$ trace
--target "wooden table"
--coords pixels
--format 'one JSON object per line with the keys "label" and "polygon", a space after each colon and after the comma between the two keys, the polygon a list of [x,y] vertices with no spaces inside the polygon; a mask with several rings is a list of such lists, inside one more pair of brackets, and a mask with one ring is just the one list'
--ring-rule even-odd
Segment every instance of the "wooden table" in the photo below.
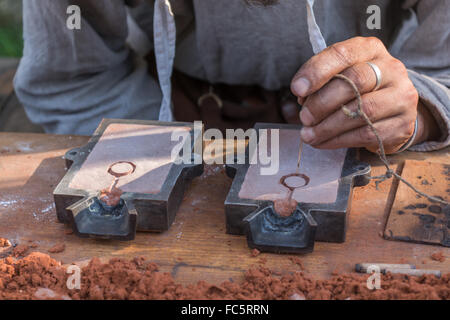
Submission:
{"label": "wooden table", "polygon": [[[64,263],[86,264],[93,256],[106,260],[113,257],[131,258],[141,255],[159,264],[162,270],[171,272],[179,283],[188,283],[200,280],[216,283],[232,278],[236,281],[242,279],[244,271],[267,260],[265,266],[281,273],[297,271],[301,268],[291,261],[292,255],[261,254],[257,257],[252,257],[244,236],[233,236],[225,233],[224,201],[231,183],[221,166],[206,166],[203,176],[196,178],[188,189],[175,221],[169,231],[159,234],[138,232],[135,241],[126,242],[84,239],[64,234],[67,227],[57,222],[53,204],[52,191],[66,171],[62,156],[68,149],[83,145],[89,137],[33,134],[0,133],[0,237],[6,237],[15,244],[32,240],[39,246],[34,250],[45,252],[55,244],[64,242],[66,246],[65,252],[51,255]],[[376,190],[374,183],[355,190],[349,221],[346,243],[316,243],[313,253],[299,257],[308,273],[318,278],[328,278],[333,271],[351,272],[356,262],[412,263],[424,268],[441,270],[445,273],[450,271],[450,248],[384,240],[382,235],[385,218],[385,210],[391,181],[386,181]],[[392,157],[393,162],[409,159],[427,160],[433,162],[450,163],[448,150],[430,153],[406,153]],[[361,159],[370,163],[373,168],[372,175],[384,174],[384,169],[374,155],[362,151]],[[442,251],[447,258],[443,263],[432,261],[429,256],[435,251]]]}

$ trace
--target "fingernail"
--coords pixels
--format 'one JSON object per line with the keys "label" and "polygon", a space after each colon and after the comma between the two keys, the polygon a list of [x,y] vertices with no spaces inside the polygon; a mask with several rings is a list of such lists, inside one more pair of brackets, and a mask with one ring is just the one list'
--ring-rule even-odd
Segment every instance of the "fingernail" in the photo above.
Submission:
{"label": "fingernail", "polygon": [[300,118],[302,122],[303,125],[308,126],[312,126],[314,122],[314,118],[311,113],[307,107],[303,107],[300,113]]}
{"label": "fingernail", "polygon": [[293,84],[293,89],[298,96],[305,97],[310,87],[310,83],[308,79],[304,78],[300,78],[296,80],[295,80]]}
{"label": "fingernail", "polygon": [[303,128],[302,128],[300,133],[301,135],[302,140],[307,143],[311,143],[315,138],[315,134],[313,129],[310,127],[305,127]]}

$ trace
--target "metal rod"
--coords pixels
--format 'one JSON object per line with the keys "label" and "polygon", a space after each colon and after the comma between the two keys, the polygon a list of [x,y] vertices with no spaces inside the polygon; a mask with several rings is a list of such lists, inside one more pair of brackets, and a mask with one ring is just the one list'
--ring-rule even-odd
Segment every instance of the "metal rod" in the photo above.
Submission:
{"label": "metal rod", "polygon": [[300,136],[299,149],[298,157],[297,168],[296,173],[299,173],[300,165],[301,161],[301,157],[303,146],[303,142]]}
{"label": "metal rod", "polygon": [[441,271],[437,270],[421,269],[411,269],[391,268],[386,268],[383,273],[385,274],[389,273],[394,274],[404,274],[414,276],[422,276],[428,274],[434,275],[439,278],[441,277]]}
{"label": "metal rod", "polygon": [[108,189],[108,193],[111,193],[116,186],[119,180],[119,178],[117,177],[115,177],[112,183]]}
{"label": "metal rod", "polygon": [[384,272],[384,270],[389,269],[416,269],[415,265],[407,264],[397,264],[377,263],[361,263],[355,265],[355,271],[359,273],[367,273],[368,268],[371,266],[375,266],[379,267],[381,272]]}

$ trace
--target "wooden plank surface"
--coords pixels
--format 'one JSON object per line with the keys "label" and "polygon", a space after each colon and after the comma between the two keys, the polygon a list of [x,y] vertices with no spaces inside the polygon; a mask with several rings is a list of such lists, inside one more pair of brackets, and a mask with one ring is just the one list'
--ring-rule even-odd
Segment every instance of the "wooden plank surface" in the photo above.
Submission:
{"label": "wooden plank surface", "polygon": [[[94,256],[105,260],[114,257],[132,258],[141,255],[159,264],[162,270],[171,272],[179,283],[187,283],[204,280],[215,283],[230,279],[238,280],[242,278],[243,272],[252,266],[265,262],[265,266],[281,273],[297,271],[301,268],[291,261],[292,255],[261,254],[257,257],[252,257],[244,236],[234,236],[225,234],[224,201],[232,181],[225,174],[222,166],[207,166],[203,176],[195,179],[186,194],[175,221],[169,231],[161,234],[138,233],[135,241],[127,242],[81,239],[64,233],[67,227],[57,222],[52,197],[52,190],[65,173],[63,156],[67,149],[83,145],[88,137],[29,134],[0,133],[0,237],[6,237],[14,243],[27,243],[31,240],[39,246],[35,250],[45,252],[54,245],[63,242],[67,245],[65,251],[51,256],[66,263],[75,262],[82,265]],[[349,221],[346,243],[316,243],[314,253],[299,257],[308,273],[319,278],[328,278],[333,271],[350,272],[356,263],[365,262],[410,263],[422,267],[450,272],[450,249],[435,246],[383,240],[383,230],[385,223],[385,209],[391,182],[387,181],[381,184],[378,191],[373,184],[355,190]],[[439,152],[429,153],[405,153],[391,158],[397,162],[407,158],[442,163],[449,163],[448,149]],[[384,173],[381,163],[371,154],[363,152],[361,158],[373,166],[372,176]],[[448,258],[442,263],[430,259],[431,254],[440,250]]]}
{"label": "wooden plank surface", "polygon": [[[395,199],[392,206],[386,226],[384,234],[386,239],[423,243],[440,244],[450,247],[450,207],[446,208],[443,204],[434,203],[422,197],[417,197],[405,184],[401,184],[396,188],[390,192],[395,192]],[[446,201],[450,201],[450,165],[423,161],[406,160],[402,172],[402,177],[408,180],[417,188],[430,195],[441,198]]]}

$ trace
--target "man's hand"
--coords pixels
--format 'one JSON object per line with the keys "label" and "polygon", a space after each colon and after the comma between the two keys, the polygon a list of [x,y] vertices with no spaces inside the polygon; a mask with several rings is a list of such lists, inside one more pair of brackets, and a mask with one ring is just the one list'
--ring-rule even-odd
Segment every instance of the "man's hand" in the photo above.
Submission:
{"label": "man's hand", "polygon": [[[313,57],[302,66],[293,79],[291,85],[291,90],[298,98],[298,102],[303,105],[300,118],[304,126],[301,133],[302,139],[307,143],[317,148],[326,149],[332,149],[348,147],[364,147],[373,152],[378,151],[378,144],[375,136],[363,119],[351,119],[344,114],[341,108],[344,104],[352,111],[356,111],[357,105],[353,91],[349,85],[340,79],[332,79],[334,75],[340,73],[351,79],[356,85],[362,96],[362,108],[374,125],[384,143],[386,153],[393,153],[400,149],[413,134],[418,111],[418,93],[408,76],[406,68],[402,62],[392,57],[379,39],[357,37],[333,45]],[[426,117],[419,115],[419,129],[415,144],[429,138],[430,133],[423,121]],[[382,80],[381,85],[377,91],[373,91],[376,85],[376,74],[367,62],[377,65],[382,72]]]}

